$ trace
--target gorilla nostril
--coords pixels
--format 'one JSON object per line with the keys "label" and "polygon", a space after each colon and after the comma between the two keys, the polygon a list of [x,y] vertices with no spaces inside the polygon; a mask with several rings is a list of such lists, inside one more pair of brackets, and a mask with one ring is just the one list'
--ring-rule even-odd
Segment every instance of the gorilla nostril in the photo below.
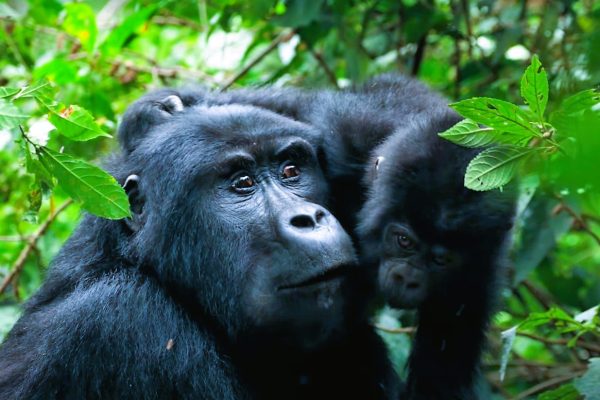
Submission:
{"label": "gorilla nostril", "polygon": [[420,285],[418,282],[411,282],[407,284],[407,288],[410,289],[419,289]]}
{"label": "gorilla nostril", "polygon": [[292,226],[302,229],[310,228],[314,228],[316,225],[314,219],[307,215],[297,215],[292,218],[290,222]]}
{"label": "gorilla nostril", "polygon": [[315,215],[316,221],[318,223],[319,223],[324,219],[326,215],[324,211],[320,210],[318,210]]}
{"label": "gorilla nostril", "polygon": [[404,278],[402,274],[398,273],[393,273],[392,275],[392,279],[398,284],[402,284],[404,280]]}

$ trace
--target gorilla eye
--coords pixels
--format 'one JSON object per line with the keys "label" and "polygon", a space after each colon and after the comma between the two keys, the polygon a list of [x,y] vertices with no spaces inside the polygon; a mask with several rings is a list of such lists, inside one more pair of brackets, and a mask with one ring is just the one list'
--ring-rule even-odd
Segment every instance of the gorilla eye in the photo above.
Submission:
{"label": "gorilla eye", "polygon": [[243,175],[238,177],[232,182],[232,187],[237,190],[245,190],[250,188],[254,186],[255,182],[254,181],[250,176],[246,175]]}
{"label": "gorilla eye", "polygon": [[406,249],[410,249],[414,248],[415,244],[413,240],[409,237],[407,235],[401,234],[397,234],[397,239],[398,245],[402,248]]}
{"label": "gorilla eye", "polygon": [[300,175],[300,171],[299,168],[294,165],[288,165],[283,169],[282,174],[282,178],[287,179],[296,177]]}

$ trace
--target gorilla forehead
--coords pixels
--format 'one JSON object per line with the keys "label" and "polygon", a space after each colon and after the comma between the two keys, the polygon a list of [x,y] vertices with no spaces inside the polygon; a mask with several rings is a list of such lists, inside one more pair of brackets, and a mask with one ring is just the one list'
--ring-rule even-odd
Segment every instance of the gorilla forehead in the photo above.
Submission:
{"label": "gorilla forehead", "polygon": [[320,144],[319,134],[309,126],[258,107],[239,105],[221,105],[219,106],[194,106],[176,114],[168,121],[155,127],[136,151],[141,159],[150,159],[160,164],[165,164],[198,168],[213,166],[224,154],[236,150],[243,149],[258,160],[267,155],[274,154],[276,147],[293,137],[305,139],[314,147]]}

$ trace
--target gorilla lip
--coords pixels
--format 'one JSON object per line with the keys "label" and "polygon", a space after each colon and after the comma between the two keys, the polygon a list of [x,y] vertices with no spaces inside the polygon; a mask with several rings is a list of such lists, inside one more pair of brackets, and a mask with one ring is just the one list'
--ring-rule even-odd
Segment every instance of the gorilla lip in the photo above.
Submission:
{"label": "gorilla lip", "polygon": [[345,276],[351,268],[351,264],[340,264],[328,269],[322,271],[302,281],[285,285],[279,286],[277,290],[284,290],[297,289],[315,285],[321,283]]}

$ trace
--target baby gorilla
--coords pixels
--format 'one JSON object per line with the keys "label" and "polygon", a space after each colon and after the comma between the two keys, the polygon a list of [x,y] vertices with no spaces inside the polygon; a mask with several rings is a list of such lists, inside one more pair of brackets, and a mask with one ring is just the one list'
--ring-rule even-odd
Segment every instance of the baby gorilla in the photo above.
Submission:
{"label": "baby gorilla", "polygon": [[406,396],[411,399],[476,399],[475,382],[487,325],[496,299],[498,276],[502,271],[514,210],[514,197],[509,191],[475,192],[464,187],[463,179],[467,164],[478,153],[440,139],[437,134],[460,122],[460,117],[450,109],[444,99],[415,80],[401,76],[388,75],[376,78],[360,88],[341,91],[306,91],[295,89],[240,90],[221,95],[217,101],[258,105],[314,125],[322,134],[326,176],[331,187],[331,210],[360,243],[362,262],[377,272],[380,291],[391,306],[418,309],[419,325],[410,359]]}
{"label": "baby gorilla", "polygon": [[309,126],[259,108],[235,105],[210,107],[192,106],[183,92],[163,91],[146,96],[134,104],[125,115],[119,131],[122,151],[107,163],[130,197],[132,218],[115,222],[87,215],[54,261],[46,280],[0,348],[0,399],[294,399],[333,398],[396,399],[398,387],[381,341],[368,324],[360,297],[356,293],[363,281],[350,238],[324,206],[327,201],[327,187],[316,155],[321,139]]}
{"label": "baby gorilla", "polygon": [[372,168],[367,175],[370,186],[368,197],[359,215],[358,233],[360,238],[363,262],[369,265],[378,265],[378,282],[380,291],[389,304],[398,308],[418,308],[418,329],[410,358],[407,391],[410,399],[476,399],[475,376],[490,315],[494,307],[497,282],[502,269],[514,210],[513,197],[508,191],[475,192],[464,187],[463,178],[467,164],[476,155],[475,151],[464,149],[438,138],[436,134],[454,125],[459,119],[451,111],[433,110],[430,114],[415,115],[410,127],[398,129],[374,150],[371,162]]}

